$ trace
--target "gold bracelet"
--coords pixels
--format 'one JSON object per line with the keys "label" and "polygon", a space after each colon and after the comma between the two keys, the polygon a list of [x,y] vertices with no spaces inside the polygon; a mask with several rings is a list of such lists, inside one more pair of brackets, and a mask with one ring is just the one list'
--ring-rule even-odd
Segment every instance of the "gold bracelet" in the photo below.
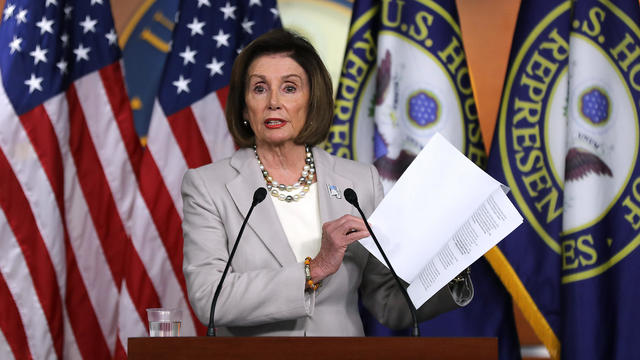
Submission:
{"label": "gold bracelet", "polygon": [[311,278],[311,274],[310,263],[311,259],[310,257],[306,257],[304,263],[305,276],[306,284],[306,288],[313,291],[317,290],[320,285],[320,283],[314,283],[312,279]]}

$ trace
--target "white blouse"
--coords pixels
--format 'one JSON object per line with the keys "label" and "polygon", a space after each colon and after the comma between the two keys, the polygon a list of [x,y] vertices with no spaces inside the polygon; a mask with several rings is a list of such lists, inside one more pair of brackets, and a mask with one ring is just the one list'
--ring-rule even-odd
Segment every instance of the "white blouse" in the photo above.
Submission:
{"label": "white blouse", "polygon": [[320,249],[322,232],[318,200],[318,188],[316,182],[310,185],[308,193],[299,201],[285,202],[270,196],[289,243],[293,251],[298,262],[303,262],[306,257],[314,258],[318,253]]}

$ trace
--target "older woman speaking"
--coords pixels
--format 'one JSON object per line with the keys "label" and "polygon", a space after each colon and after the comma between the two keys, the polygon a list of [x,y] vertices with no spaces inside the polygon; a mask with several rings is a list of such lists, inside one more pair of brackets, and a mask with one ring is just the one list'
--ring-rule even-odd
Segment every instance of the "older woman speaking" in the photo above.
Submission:
{"label": "older woman speaking", "polygon": [[[316,146],[328,136],[333,110],[331,81],[327,71],[313,47],[303,38],[285,30],[274,30],[256,39],[241,52],[233,66],[226,110],[228,128],[239,148],[231,157],[187,172],[181,185],[184,204],[184,270],[190,302],[200,321],[207,323],[212,299],[236,237],[249,207],[254,189],[266,187],[271,196],[254,210],[231,264],[231,270],[220,292],[215,319],[220,334],[239,336],[364,336],[357,299],[383,324],[393,328],[408,327],[412,319],[406,303],[390,271],[356,241],[369,235],[363,222],[341,193],[345,188],[353,188],[360,196],[360,206],[368,217],[384,196],[377,170],[373,166],[331,156]],[[468,276],[462,290],[447,285],[417,310],[419,319],[424,320],[467,303],[474,294]]]}

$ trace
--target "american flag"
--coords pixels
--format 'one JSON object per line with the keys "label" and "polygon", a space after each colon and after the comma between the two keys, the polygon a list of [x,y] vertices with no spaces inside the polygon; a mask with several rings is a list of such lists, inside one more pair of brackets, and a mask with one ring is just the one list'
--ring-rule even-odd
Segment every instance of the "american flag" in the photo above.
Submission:
{"label": "american flag", "polygon": [[[133,204],[139,190],[135,174],[141,153],[133,127],[119,62],[119,53],[109,3],[102,0],[76,1],[47,0],[43,1],[8,0],[6,4],[0,29],[0,187],[0,305],[2,312],[0,319],[0,358],[109,358],[123,352],[123,344],[117,338],[120,296],[137,276],[125,271],[125,260],[131,245],[128,228]],[[130,289],[129,294],[136,294],[138,289]]]}
{"label": "american flag", "polygon": [[[162,281],[163,291],[160,298],[173,297],[170,303],[185,308],[188,302],[182,269],[182,233],[181,228],[182,202],[180,191],[182,178],[187,169],[203,165],[231,155],[235,147],[227,128],[224,113],[228,85],[233,61],[242,48],[255,38],[272,28],[281,26],[276,0],[222,1],[198,0],[181,1],[179,9],[179,19],[174,30],[171,53],[168,55],[158,94],[154,104],[147,140],[147,149],[143,156],[141,172],[142,193],[152,216],[133,215],[137,219],[133,229],[134,242],[138,241],[142,244],[156,243],[153,249],[162,249],[162,253],[155,253],[148,259],[158,266],[164,266]],[[205,334],[205,329],[191,311],[190,316],[183,316],[183,334]]]}
{"label": "american flag", "polygon": [[171,53],[168,57],[158,96],[153,109],[148,138],[148,147],[160,169],[172,199],[179,213],[182,209],[179,191],[183,173],[189,168],[196,167],[229,156],[234,150],[233,142],[228,132],[223,112],[232,65],[237,54],[252,40],[272,28],[281,26],[275,0],[221,1],[191,0],[182,2],[179,11],[180,19],[174,33]]}
{"label": "american flag", "polygon": [[120,66],[116,37],[108,1],[7,0],[0,28],[0,310],[0,358],[101,358],[126,357],[127,337],[147,335],[146,307],[178,307],[185,310],[182,334],[191,335],[202,329],[189,309],[181,266],[182,254],[180,180],[187,167],[197,166],[228,155],[235,149],[226,129],[222,110],[231,66],[238,51],[255,37],[280,23],[275,1],[251,0],[242,2],[197,0],[183,1],[159,95],[156,101],[148,139],[148,149],[143,153],[135,134]]}

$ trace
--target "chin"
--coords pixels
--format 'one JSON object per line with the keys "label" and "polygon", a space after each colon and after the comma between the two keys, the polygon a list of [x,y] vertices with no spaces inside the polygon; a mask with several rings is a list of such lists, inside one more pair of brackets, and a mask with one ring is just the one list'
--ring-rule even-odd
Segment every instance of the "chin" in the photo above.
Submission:
{"label": "chin", "polygon": [[262,140],[263,143],[268,144],[272,146],[276,146],[290,144],[294,144],[294,137],[283,137],[277,136],[279,137],[268,137]]}

